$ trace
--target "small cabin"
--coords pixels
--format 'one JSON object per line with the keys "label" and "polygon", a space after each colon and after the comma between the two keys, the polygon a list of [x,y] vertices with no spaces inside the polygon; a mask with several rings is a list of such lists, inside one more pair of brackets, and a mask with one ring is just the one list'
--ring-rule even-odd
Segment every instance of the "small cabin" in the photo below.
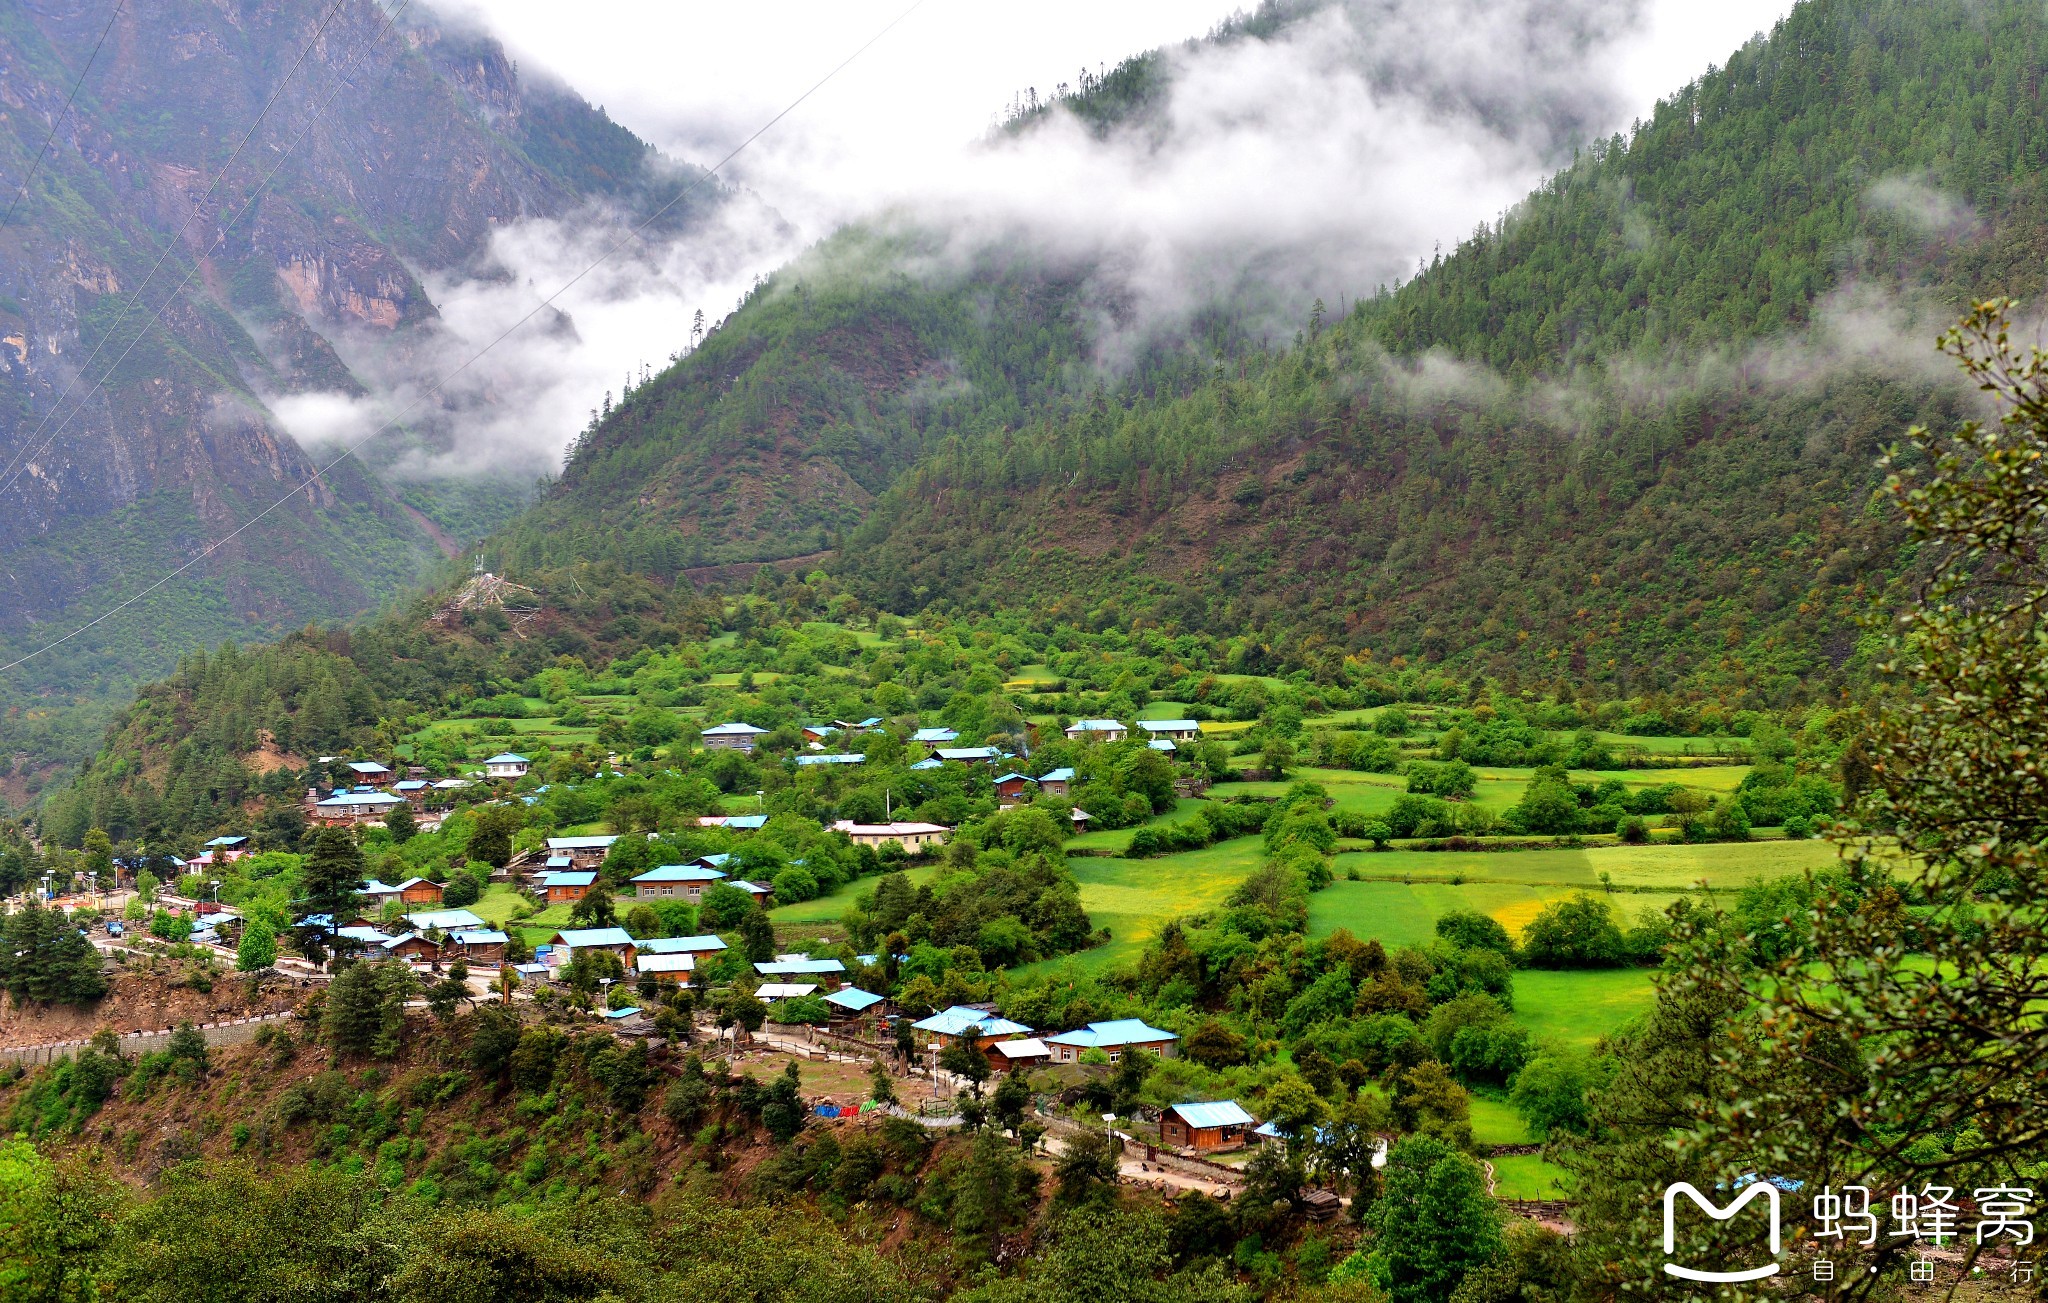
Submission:
{"label": "small cabin", "polygon": [[571,903],[581,900],[590,890],[596,880],[596,872],[587,870],[571,870],[567,871],[552,871],[542,875],[541,885],[547,904]]}
{"label": "small cabin", "polygon": [[1256,1126],[1256,1120],[1234,1101],[1177,1104],[1166,1110],[1160,1120],[1161,1139],[1167,1145],[1198,1150],[1240,1149],[1245,1143],[1250,1129]]}

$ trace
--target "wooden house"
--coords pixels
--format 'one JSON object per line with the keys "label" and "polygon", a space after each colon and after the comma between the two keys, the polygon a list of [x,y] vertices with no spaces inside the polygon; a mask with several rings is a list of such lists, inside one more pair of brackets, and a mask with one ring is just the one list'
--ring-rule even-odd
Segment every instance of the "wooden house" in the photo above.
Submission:
{"label": "wooden house", "polygon": [[1177,1104],[1161,1114],[1161,1140],[1167,1145],[1198,1150],[1216,1150],[1242,1147],[1257,1121],[1234,1101]]}
{"label": "wooden house", "polygon": [[586,896],[596,880],[597,874],[590,870],[550,871],[542,875],[541,886],[547,904],[572,903]]}

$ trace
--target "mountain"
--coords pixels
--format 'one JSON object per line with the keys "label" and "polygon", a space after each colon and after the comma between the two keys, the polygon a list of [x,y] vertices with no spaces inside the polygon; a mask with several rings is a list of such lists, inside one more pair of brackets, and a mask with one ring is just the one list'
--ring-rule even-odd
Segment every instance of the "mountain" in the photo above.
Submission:
{"label": "mountain", "polygon": [[1974,295],[2033,293],[2042,278],[2042,143],[2036,104],[2048,20],[2027,5],[1805,2],[1774,32],[1665,102],[1630,135],[1596,143],[1497,224],[1335,320],[1316,310],[1293,341],[1267,347],[1221,312],[1114,373],[1091,364],[1100,303],[1087,268],[998,255],[922,276],[932,232],[848,230],[768,281],[696,347],[593,423],[542,500],[474,549],[477,561],[533,590],[540,615],[516,630],[493,611],[457,610],[447,585],[354,632],[312,630],[250,664],[195,661],[123,717],[71,814],[110,827],[135,773],[161,786],[182,745],[190,809],[235,804],[263,731],[280,724],[330,750],[404,717],[490,696],[568,656],[594,668],[721,627],[725,614],[697,590],[742,582],[779,592],[775,570],[823,571],[828,599],[908,614],[995,611],[1016,619],[1189,635],[1232,671],[1338,680],[1427,666],[1569,696],[1711,699],[1730,709],[1796,705],[1854,689],[1868,673],[1866,623],[1914,572],[1888,516],[1866,510],[1878,452],[1914,422],[1952,424],[1977,410],[1929,346],[1938,327]]}
{"label": "mountain", "polygon": [[[1448,661],[1531,682],[1600,680],[1616,690],[1691,686],[1778,702],[1832,689],[1856,674],[1861,617],[1897,573],[1895,540],[1863,512],[1878,451],[1914,421],[1955,421],[1968,406],[1931,350],[1933,334],[1975,295],[2034,292],[2043,230],[2042,15],[2029,5],[1807,0],[1774,31],[1665,101],[1628,135],[1594,142],[1525,202],[1411,279],[1278,347],[1162,348],[1130,374],[1075,371],[1093,343],[1080,295],[1088,270],[999,261],[951,279],[890,274],[880,240],[854,232],[771,280],[707,344],[591,431],[552,493],[482,550],[516,571],[596,554],[665,577],[711,561],[810,558],[877,605],[910,612],[929,603],[1261,634],[1273,666],[1335,655]],[[1080,116],[1104,131],[1152,101],[1158,68],[1141,60],[1074,93],[1112,101]],[[1066,109],[1028,108],[1013,131]]]}
{"label": "mountain", "polygon": [[[8,200],[0,240],[0,616],[0,661],[11,660],[98,616],[213,544],[231,540],[182,579],[6,677],[0,747],[27,757],[73,752],[136,677],[163,673],[187,647],[361,613],[430,576],[439,559],[517,509],[528,482],[438,485],[382,479],[376,468],[437,435],[432,406],[259,521],[257,517],[334,454],[301,449],[273,414],[279,399],[311,393],[361,397],[372,389],[360,367],[430,346],[438,316],[422,277],[475,266],[495,229],[524,218],[648,210],[692,178],[563,87],[522,77],[494,42],[443,26],[419,4],[386,9],[368,0],[244,0],[201,6],[84,7],[31,0],[0,13],[0,180]],[[718,197],[709,190],[667,217],[678,223]]]}

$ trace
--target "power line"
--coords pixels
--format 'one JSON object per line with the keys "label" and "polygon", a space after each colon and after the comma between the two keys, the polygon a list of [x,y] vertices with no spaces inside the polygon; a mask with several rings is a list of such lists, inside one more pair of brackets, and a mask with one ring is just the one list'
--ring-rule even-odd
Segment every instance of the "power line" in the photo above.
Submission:
{"label": "power line", "polygon": [[[90,370],[109,340],[124,326],[132,309],[124,303],[121,315],[104,334],[18,452],[8,463],[5,482],[0,482],[0,495],[11,488],[35,457],[52,444],[92,397],[113,375],[141,340],[157,323],[198,271],[200,261],[196,258],[183,281],[163,302],[149,321],[117,359],[86,392],[46,440],[41,440],[42,432],[61,409],[80,378]],[[207,190],[193,206],[194,216],[208,203],[301,66],[321,39],[346,0],[336,0],[296,59],[280,81],[228,159],[219,170]],[[133,293],[133,299],[139,301],[180,241],[182,231],[174,231],[145,278]],[[251,206],[263,188],[259,187],[251,196]]]}
{"label": "power line", "polygon": [[922,6],[924,0],[917,0],[724,156],[636,226],[629,230],[592,262],[466,360],[442,375],[384,424],[348,446],[287,493],[157,581],[65,635],[0,666],[3,674],[79,636],[123,611],[184,574],[270,514],[292,500],[370,441],[399,425],[404,417],[533,319],[647,229],[716,174]]}
{"label": "power line", "polygon": [[61,110],[53,120],[45,140],[32,161],[20,190],[10,204],[4,217],[0,217],[0,226],[10,225],[17,206],[26,195],[43,159],[47,154],[57,131],[70,110],[77,94],[125,5],[125,0],[117,0],[109,19],[78,77],[74,82]]}

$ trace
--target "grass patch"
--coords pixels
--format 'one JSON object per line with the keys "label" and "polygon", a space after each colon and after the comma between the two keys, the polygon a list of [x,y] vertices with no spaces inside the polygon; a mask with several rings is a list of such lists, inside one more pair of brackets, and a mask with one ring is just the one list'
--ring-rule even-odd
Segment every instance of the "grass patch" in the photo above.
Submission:
{"label": "grass patch", "polygon": [[[1473,909],[1496,919],[1512,934],[1518,934],[1548,903],[1574,895],[1581,888],[1495,881],[1472,881],[1459,885],[1443,882],[1353,882],[1340,879],[1310,898],[1309,933],[1320,937],[1343,927],[1361,939],[1377,938],[1389,949],[1404,945],[1424,945],[1435,938],[1435,919],[1455,909]],[[1684,892],[1633,893],[1616,899],[1620,923],[1629,924],[1640,909],[1662,910]]]}
{"label": "grass patch", "polygon": [[1088,951],[1021,967],[1018,974],[1067,969],[1093,976],[1133,962],[1172,917],[1214,910],[1263,859],[1261,839],[1245,836],[1191,852],[1142,860],[1075,858],[1068,864],[1080,887],[1080,899],[1094,926],[1110,928],[1112,941]]}
{"label": "grass patch", "polygon": [[[1490,852],[1396,850],[1340,852],[1336,862],[1340,877],[1353,869],[1373,879],[1397,879],[1405,875],[1441,880],[1462,876],[1465,880],[1598,888],[1602,871],[1619,887],[1689,889],[1703,880],[1716,889],[1735,888],[1754,878],[1772,878],[1824,868],[1836,859],[1835,847],[1819,839],[1696,844],[1631,845]],[[1614,900],[1618,912],[1633,913],[1634,894]]]}
{"label": "grass patch", "polygon": [[512,920],[514,910],[522,903],[530,903],[530,899],[507,884],[489,884],[480,899],[466,908],[499,929]]}
{"label": "grass patch", "polygon": [[1578,971],[1518,970],[1514,973],[1515,1019],[1544,1041],[1588,1051],[1599,1038],[1610,1035],[1654,1005],[1653,969],[1628,968]]}
{"label": "grass patch", "polygon": [[[833,891],[808,901],[778,906],[770,911],[770,917],[776,924],[837,923],[841,916],[863,891],[872,890],[878,877],[863,877],[839,886]],[[940,866],[935,863],[913,865],[904,871],[913,887],[925,884],[937,875]]]}
{"label": "grass patch", "polygon": [[1487,1145],[1515,1145],[1536,1143],[1541,1139],[1532,1133],[1523,1119],[1503,1097],[1474,1093],[1470,1099],[1472,1133],[1476,1143]]}
{"label": "grass patch", "polygon": [[1567,1175],[1563,1169],[1537,1155],[1513,1155],[1488,1159],[1494,1170],[1496,1197],[1501,1199],[1554,1200],[1567,1197],[1562,1183]]}

